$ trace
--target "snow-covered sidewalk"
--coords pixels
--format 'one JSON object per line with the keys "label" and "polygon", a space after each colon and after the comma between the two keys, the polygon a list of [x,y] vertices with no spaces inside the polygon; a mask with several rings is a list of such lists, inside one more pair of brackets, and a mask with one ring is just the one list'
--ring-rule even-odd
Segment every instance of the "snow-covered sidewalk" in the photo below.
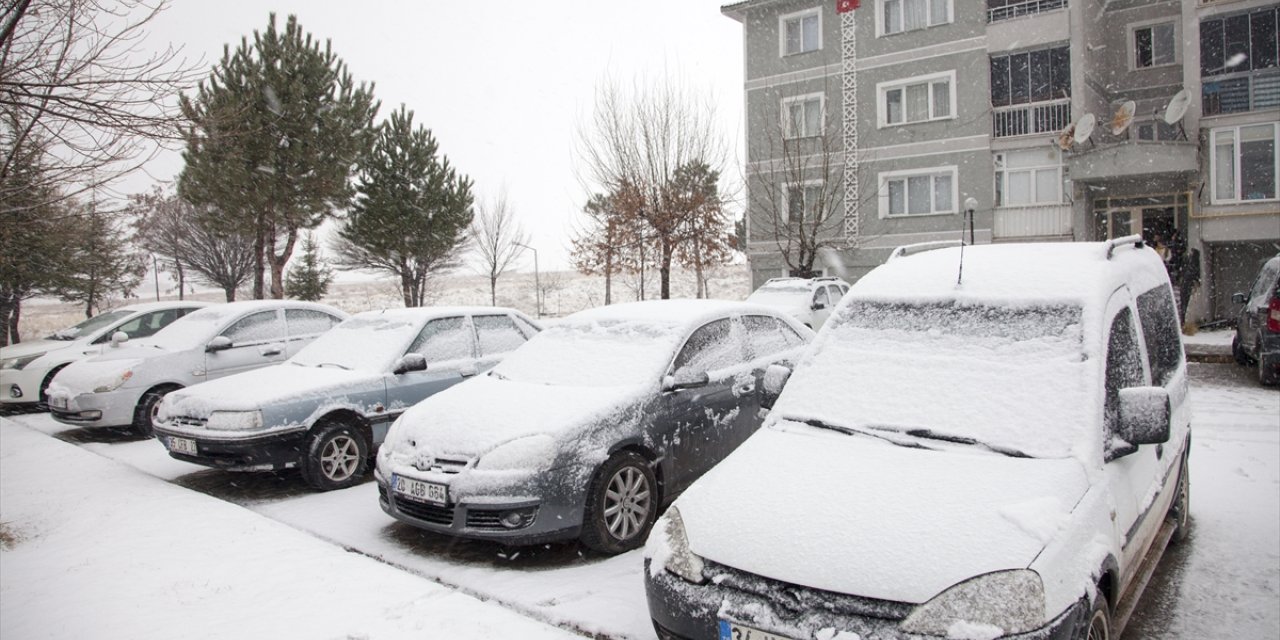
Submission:
{"label": "snow-covered sidewalk", "polygon": [[238,506],[175,485],[0,417],[0,631],[2,638],[178,638],[278,637],[297,638],[571,638],[575,636],[325,542]]}

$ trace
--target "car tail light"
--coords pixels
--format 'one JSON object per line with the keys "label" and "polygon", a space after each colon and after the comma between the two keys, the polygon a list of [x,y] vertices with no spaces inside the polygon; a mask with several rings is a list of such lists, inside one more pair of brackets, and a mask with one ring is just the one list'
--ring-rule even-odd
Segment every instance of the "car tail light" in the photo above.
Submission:
{"label": "car tail light", "polygon": [[1274,296],[1270,301],[1266,326],[1269,332],[1280,333],[1280,296]]}

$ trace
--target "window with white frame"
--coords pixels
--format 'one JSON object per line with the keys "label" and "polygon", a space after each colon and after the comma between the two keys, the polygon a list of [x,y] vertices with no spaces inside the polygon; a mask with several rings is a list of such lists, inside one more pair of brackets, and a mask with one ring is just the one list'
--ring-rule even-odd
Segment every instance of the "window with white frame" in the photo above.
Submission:
{"label": "window with white frame", "polygon": [[821,135],[823,131],[823,94],[810,94],[808,95],[786,98],[782,100],[785,138],[801,138]]}
{"label": "window with white frame", "polygon": [[1277,199],[1277,175],[1278,171],[1277,148],[1280,138],[1280,122],[1212,129],[1211,134],[1211,143],[1213,150],[1211,158],[1212,201],[1216,203]]}
{"label": "window with white frame", "polygon": [[956,212],[957,191],[956,166],[948,166],[924,169],[879,173],[879,209],[881,217],[892,217],[918,215],[950,214]]}
{"label": "window with white frame", "polygon": [[782,214],[784,222],[821,222],[818,218],[824,216],[822,205],[822,200],[824,193],[823,182],[805,182],[807,183],[786,184],[783,193],[784,198]]}
{"label": "window with white frame", "polygon": [[1054,148],[1044,149],[1037,148],[998,153],[994,155],[995,181],[995,206],[1002,207],[1060,204],[1063,200],[1063,169],[1060,151]]}
{"label": "window with white frame", "polygon": [[780,25],[781,51],[783,56],[815,51],[821,48],[821,11],[818,7],[810,10],[779,16]]}
{"label": "window with white frame", "polygon": [[904,80],[878,84],[879,103],[878,116],[880,126],[905,124],[952,118],[955,116],[955,93],[953,89],[955,81],[955,71],[915,77]]}
{"label": "window with white frame", "polygon": [[887,35],[936,26],[952,22],[952,0],[877,0],[878,26],[879,35]]}
{"label": "window with white frame", "polygon": [[1176,47],[1177,41],[1175,25],[1172,21],[1163,23],[1140,26],[1132,29],[1133,55],[1133,65],[1135,69],[1175,64],[1176,60]]}

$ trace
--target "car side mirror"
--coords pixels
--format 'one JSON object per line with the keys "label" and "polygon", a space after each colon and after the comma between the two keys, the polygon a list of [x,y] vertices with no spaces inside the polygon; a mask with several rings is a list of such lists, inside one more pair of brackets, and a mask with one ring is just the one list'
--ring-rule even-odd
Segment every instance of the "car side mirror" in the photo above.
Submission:
{"label": "car side mirror", "polygon": [[1134,387],[1119,389],[1119,424],[1116,436],[1134,446],[1166,443],[1170,437],[1171,405],[1168,391],[1161,387]]}
{"label": "car side mirror", "polygon": [[1231,298],[1233,303],[1238,304],[1244,304],[1248,301],[1248,297],[1246,293],[1234,293]]}
{"label": "car side mirror", "polygon": [[811,310],[822,310],[827,307],[826,303],[820,301],[816,301],[811,306]]}
{"label": "car side mirror", "polygon": [[232,348],[233,344],[232,340],[225,336],[217,336],[208,343],[205,351],[211,353],[226,350]]}
{"label": "car side mirror", "polygon": [[663,392],[669,392],[706,387],[710,382],[708,374],[704,372],[703,373],[695,374],[668,375],[664,377],[662,388]]}
{"label": "car side mirror", "polygon": [[410,372],[423,371],[427,369],[427,362],[424,355],[416,353],[409,353],[400,358],[397,362],[393,370],[394,374],[398,375]]}
{"label": "car side mirror", "polygon": [[116,331],[111,335],[110,342],[113,347],[118,347],[129,340],[128,334],[122,331]]}

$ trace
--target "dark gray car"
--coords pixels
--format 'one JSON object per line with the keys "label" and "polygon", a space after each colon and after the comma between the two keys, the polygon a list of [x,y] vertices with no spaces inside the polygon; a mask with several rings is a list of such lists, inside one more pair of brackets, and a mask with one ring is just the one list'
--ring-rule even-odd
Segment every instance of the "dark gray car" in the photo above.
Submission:
{"label": "dark gray car", "polygon": [[747,439],[760,425],[766,398],[762,378],[770,364],[792,362],[814,334],[795,320],[763,307],[731,302],[686,300],[631,303],[580,312],[539,334],[485,376],[436,395],[406,412],[393,426],[379,455],[376,476],[383,511],[407,523],[450,535],[522,544],[578,538],[591,548],[614,554],[640,545],[662,506]]}
{"label": "dark gray car", "polygon": [[1259,381],[1265,385],[1274,385],[1280,382],[1280,254],[1276,254],[1262,266],[1249,292],[1233,294],[1233,302],[1242,305],[1232,346],[1233,354],[1237,362],[1243,365],[1256,365]]}

